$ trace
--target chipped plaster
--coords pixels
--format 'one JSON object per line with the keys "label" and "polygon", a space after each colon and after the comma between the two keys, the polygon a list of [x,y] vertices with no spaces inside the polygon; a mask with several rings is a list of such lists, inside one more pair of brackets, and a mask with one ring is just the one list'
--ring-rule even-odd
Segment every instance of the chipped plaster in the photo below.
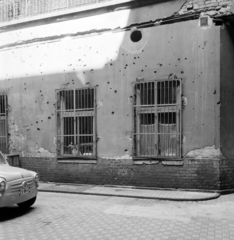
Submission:
{"label": "chipped plaster", "polygon": [[221,149],[215,149],[215,148],[214,144],[213,146],[209,146],[202,148],[193,150],[186,154],[188,155],[184,156],[187,158],[200,159],[211,159],[215,160],[222,159],[224,158],[220,150]]}

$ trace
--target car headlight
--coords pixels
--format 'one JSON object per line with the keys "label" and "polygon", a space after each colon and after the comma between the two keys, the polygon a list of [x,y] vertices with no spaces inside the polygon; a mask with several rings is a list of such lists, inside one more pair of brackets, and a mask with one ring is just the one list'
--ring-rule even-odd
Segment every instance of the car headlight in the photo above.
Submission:
{"label": "car headlight", "polygon": [[38,186],[39,183],[39,176],[36,172],[34,175],[34,180]]}
{"label": "car headlight", "polygon": [[6,188],[6,181],[4,179],[0,178],[0,192],[4,191]]}

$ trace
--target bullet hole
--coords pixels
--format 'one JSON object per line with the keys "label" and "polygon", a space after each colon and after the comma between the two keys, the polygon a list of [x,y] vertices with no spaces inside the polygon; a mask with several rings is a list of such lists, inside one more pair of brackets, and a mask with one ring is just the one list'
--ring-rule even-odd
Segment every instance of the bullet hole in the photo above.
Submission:
{"label": "bullet hole", "polygon": [[43,95],[40,96],[43,97]]}
{"label": "bullet hole", "polygon": [[144,50],[141,51],[144,52]]}
{"label": "bullet hole", "polygon": [[109,89],[112,90],[112,88]]}
{"label": "bullet hole", "polygon": [[127,150],[129,149],[125,149],[125,152],[129,151]]}
{"label": "bullet hole", "polygon": [[138,55],[138,60],[140,58]]}
{"label": "bullet hole", "polygon": [[163,64],[159,63],[160,68]]}
{"label": "bullet hole", "polygon": [[114,114],[114,112],[111,113]]}
{"label": "bullet hole", "polygon": [[113,91],[116,93],[117,93],[117,90]]}
{"label": "bullet hole", "polygon": [[96,87],[100,86],[98,85],[97,83]]}
{"label": "bullet hole", "polygon": [[26,88],[23,89],[26,90]]}
{"label": "bullet hole", "polygon": [[53,113],[52,116],[54,115]]}
{"label": "bullet hole", "polygon": [[132,63],[135,64],[135,62]]}
{"label": "bullet hole", "polygon": [[185,72],[181,71],[181,75],[182,74]]}
{"label": "bullet hole", "polygon": [[23,84],[26,85],[26,83]]}
{"label": "bullet hole", "polygon": [[130,36],[130,37],[133,43],[134,42],[138,42],[142,39],[142,35],[141,31],[137,30],[133,31]]}
{"label": "bullet hole", "polygon": [[142,68],[141,72],[145,71],[143,70]]}
{"label": "bullet hole", "polygon": [[92,69],[89,71],[93,72],[95,70]]}
{"label": "bullet hole", "polygon": [[144,66],[147,67],[147,65]]}
{"label": "bullet hole", "polygon": [[157,73],[157,71],[154,71],[154,73]]}
{"label": "bullet hole", "polygon": [[111,66],[114,64],[110,63],[110,67]]}
{"label": "bullet hole", "polygon": [[108,85],[110,82],[107,82]]}
{"label": "bullet hole", "polygon": [[216,94],[216,90],[212,93],[215,94]]}
{"label": "bullet hole", "polygon": [[121,55],[124,56],[124,54]]}
{"label": "bullet hole", "polygon": [[118,71],[121,72],[121,70]]}
{"label": "bullet hole", "polygon": [[46,103],[49,104],[49,102]]}
{"label": "bullet hole", "polygon": [[35,122],[38,123],[38,121]]}
{"label": "bullet hole", "polygon": [[178,58],[178,61],[180,61],[180,58]]}
{"label": "bullet hole", "polygon": [[42,92],[42,90],[39,91]]}
{"label": "bullet hole", "polygon": [[129,114],[126,115],[129,116]]}
{"label": "bullet hole", "polygon": [[40,121],[43,122],[43,120]]}
{"label": "bullet hole", "polygon": [[37,101],[34,102],[37,103]]}
{"label": "bullet hole", "polygon": [[133,58],[136,59],[136,57]]}
{"label": "bullet hole", "polygon": [[187,58],[184,59],[187,60]]}
{"label": "bullet hole", "polygon": [[51,117],[48,117],[48,119],[51,119]]}
{"label": "bullet hole", "polygon": [[37,128],[38,131],[40,131],[40,128]]}
{"label": "bullet hole", "polygon": [[221,101],[217,102],[217,105],[220,105],[221,102],[219,102]]}

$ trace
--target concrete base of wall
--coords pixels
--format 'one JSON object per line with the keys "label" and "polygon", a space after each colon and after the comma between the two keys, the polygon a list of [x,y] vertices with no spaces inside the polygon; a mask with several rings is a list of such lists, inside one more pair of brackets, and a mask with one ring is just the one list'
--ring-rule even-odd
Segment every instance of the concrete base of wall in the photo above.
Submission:
{"label": "concrete base of wall", "polygon": [[20,167],[35,171],[39,173],[41,181],[86,184],[91,184],[102,185],[106,184],[144,187],[163,188],[186,189],[217,190],[222,190],[234,188],[234,160],[214,160],[210,159],[202,160],[185,159],[178,164],[163,164],[159,162],[156,164],[135,164],[126,159],[117,160],[115,159],[102,159],[93,164],[89,163],[58,163],[56,158],[42,158],[20,157]]}

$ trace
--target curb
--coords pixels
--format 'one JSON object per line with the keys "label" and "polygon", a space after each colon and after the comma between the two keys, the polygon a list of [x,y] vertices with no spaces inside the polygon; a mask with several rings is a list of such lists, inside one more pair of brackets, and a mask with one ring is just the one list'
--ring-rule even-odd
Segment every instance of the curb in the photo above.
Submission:
{"label": "curb", "polygon": [[130,195],[132,196],[121,194],[116,194],[98,193],[79,192],[73,191],[64,191],[60,190],[44,189],[38,189],[39,192],[48,192],[57,193],[76,194],[85,195],[102,196],[119,197],[132,198],[145,199],[171,201],[182,201],[180,202],[187,201],[204,201],[216,199],[220,197],[220,194],[218,193],[210,197],[198,198],[176,198],[158,197],[151,197],[135,195]]}

